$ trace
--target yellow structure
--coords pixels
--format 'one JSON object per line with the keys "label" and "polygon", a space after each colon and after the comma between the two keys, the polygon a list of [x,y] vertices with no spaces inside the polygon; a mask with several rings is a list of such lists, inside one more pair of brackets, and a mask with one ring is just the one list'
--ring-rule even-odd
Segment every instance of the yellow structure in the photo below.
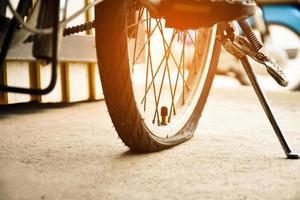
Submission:
{"label": "yellow structure", "polygon": [[[28,95],[12,93],[0,92],[0,104],[8,104],[28,102],[32,101],[45,102],[72,102],[90,100],[94,100],[103,98],[95,55],[95,45],[93,44],[92,50],[93,58],[91,59],[87,59],[80,57],[80,52],[72,52],[79,55],[67,56],[60,56],[57,72],[57,82],[53,91],[47,95],[39,96]],[[51,73],[51,65],[42,66],[31,58],[20,59],[8,58],[5,64],[2,79],[5,85],[35,88],[44,88],[49,84]],[[67,13],[70,15],[90,1],[89,0],[77,1],[75,5],[72,0],[71,0],[68,7]],[[75,20],[71,22],[68,26],[71,26],[83,23],[86,21],[91,21],[93,13],[91,10],[84,15],[80,16]],[[93,35],[93,30],[86,33],[82,33],[79,35]],[[61,48],[61,53],[66,55],[67,48]],[[88,37],[93,42],[93,36]],[[74,42],[78,42],[78,40],[74,38]]]}

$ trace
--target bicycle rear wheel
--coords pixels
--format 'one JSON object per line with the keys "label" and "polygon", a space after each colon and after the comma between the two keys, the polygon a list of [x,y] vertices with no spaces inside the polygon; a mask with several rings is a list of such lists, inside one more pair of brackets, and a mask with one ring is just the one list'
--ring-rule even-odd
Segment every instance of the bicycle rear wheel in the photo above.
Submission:
{"label": "bicycle rear wheel", "polygon": [[[192,137],[205,104],[215,74],[217,62],[221,47],[215,43],[216,27],[210,28],[203,28],[196,30],[178,30],[164,27],[164,19],[153,19],[145,8],[138,3],[129,6],[125,0],[118,1],[106,1],[95,8],[96,32],[96,42],[98,62],[103,91],[110,116],[117,132],[124,143],[132,150],[138,152],[150,152],[168,148],[186,141]],[[127,20],[133,16],[134,20]]]}

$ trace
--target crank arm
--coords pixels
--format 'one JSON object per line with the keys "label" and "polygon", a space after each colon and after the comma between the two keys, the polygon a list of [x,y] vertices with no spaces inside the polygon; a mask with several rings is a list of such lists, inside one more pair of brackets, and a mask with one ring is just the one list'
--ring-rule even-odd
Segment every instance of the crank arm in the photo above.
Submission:
{"label": "crank arm", "polygon": [[251,45],[247,40],[240,36],[235,36],[234,41],[234,42],[236,45],[244,54],[249,56],[256,61],[262,64],[266,67],[267,71],[278,84],[284,87],[288,86],[288,84],[289,82],[282,69],[274,60],[268,57],[262,53],[260,52],[258,52],[252,49]]}

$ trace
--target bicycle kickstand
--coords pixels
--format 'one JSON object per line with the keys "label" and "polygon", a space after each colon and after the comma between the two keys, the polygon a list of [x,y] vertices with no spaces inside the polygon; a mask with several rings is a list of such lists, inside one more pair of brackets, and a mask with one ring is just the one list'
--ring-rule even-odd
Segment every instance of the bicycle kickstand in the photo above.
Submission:
{"label": "bicycle kickstand", "polygon": [[284,151],[288,159],[299,159],[299,155],[291,150],[291,149],[287,141],[278,124],[276,119],[273,114],[270,104],[269,104],[267,99],[258,82],[250,64],[247,57],[243,56],[240,60],[243,66],[243,67],[246,72],[251,84],[255,91],[266,114],[275,132]]}
{"label": "bicycle kickstand", "polygon": [[266,97],[259,84],[250,64],[248,60],[247,55],[266,66],[269,73],[280,85],[287,86],[288,82],[280,68],[275,62],[266,56],[261,53],[255,51],[251,48],[251,44],[242,37],[233,35],[233,31],[229,25],[226,27],[226,31],[230,30],[228,33],[232,35],[225,35],[225,38],[221,33],[220,40],[225,50],[241,61],[241,63],[251,83],[251,84],[255,91],[264,110],[264,111],[268,118],[271,124],[288,159],[299,159],[299,154],[293,152],[288,143],[276,120]]}

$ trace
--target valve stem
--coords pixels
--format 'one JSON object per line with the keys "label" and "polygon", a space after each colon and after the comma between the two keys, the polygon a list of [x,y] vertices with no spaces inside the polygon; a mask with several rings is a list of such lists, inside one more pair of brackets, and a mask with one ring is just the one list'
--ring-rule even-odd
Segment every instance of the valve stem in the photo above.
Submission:
{"label": "valve stem", "polygon": [[164,107],[161,107],[161,116],[162,118],[161,125],[167,125],[167,120],[168,112],[168,108],[166,106],[162,106]]}

